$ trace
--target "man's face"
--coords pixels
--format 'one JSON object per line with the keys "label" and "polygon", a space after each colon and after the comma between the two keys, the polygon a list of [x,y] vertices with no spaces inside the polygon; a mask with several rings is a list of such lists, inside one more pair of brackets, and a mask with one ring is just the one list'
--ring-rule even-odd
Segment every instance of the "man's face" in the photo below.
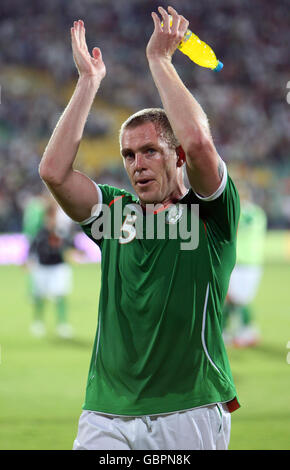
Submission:
{"label": "man's face", "polygon": [[170,148],[165,140],[160,137],[153,123],[149,122],[133,128],[128,128],[124,130],[121,143],[121,152],[124,159],[124,164],[132,185],[141,203],[146,204],[161,203],[165,204],[170,201],[171,195],[176,191],[177,183],[177,158],[176,151]]}

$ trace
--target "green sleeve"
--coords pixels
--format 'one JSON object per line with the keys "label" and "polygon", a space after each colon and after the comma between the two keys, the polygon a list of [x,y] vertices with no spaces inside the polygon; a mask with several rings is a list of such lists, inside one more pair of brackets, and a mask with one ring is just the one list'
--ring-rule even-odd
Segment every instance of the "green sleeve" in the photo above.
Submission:
{"label": "green sleeve", "polygon": [[240,201],[238,192],[230,176],[227,173],[227,180],[224,188],[221,194],[216,198],[212,200],[207,200],[207,198],[199,198],[198,202],[199,204],[200,215],[204,220],[207,230],[211,231],[214,236],[223,242],[231,242],[236,238],[240,214]]}
{"label": "green sleeve", "polygon": [[[111,208],[114,207],[114,203],[120,199],[125,203],[134,202],[135,199],[133,195],[126,191],[106,184],[98,184],[97,186],[99,193],[99,203],[95,206],[92,209],[91,217],[80,223],[81,228],[87,236],[101,247],[103,238],[95,238],[92,233],[92,226],[96,220],[100,218],[104,218],[105,214],[108,214],[108,210],[110,209],[110,214],[112,213]],[[104,206],[107,206],[105,212]]]}

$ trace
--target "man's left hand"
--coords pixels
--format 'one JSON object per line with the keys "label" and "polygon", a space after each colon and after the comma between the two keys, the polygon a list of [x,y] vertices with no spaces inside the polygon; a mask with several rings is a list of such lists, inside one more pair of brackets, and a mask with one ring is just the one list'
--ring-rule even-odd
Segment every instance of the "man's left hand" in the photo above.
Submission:
{"label": "man's left hand", "polygon": [[[182,40],[188,28],[189,22],[183,16],[178,14],[172,7],[168,7],[168,14],[164,8],[159,7],[158,10],[162,18],[162,24],[158,14],[152,11],[152,16],[154,24],[154,30],[146,49],[147,60],[156,58],[161,59],[165,58],[171,61],[172,56]],[[169,18],[171,14],[172,20]]]}

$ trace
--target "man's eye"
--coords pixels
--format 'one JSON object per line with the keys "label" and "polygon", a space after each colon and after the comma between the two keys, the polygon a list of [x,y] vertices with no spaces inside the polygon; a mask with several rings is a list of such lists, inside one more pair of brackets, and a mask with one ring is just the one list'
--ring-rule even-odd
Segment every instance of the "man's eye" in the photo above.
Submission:
{"label": "man's eye", "polygon": [[155,153],[155,149],[151,148],[149,148],[149,150],[148,148],[146,152],[149,154],[154,154]]}
{"label": "man's eye", "polygon": [[134,154],[132,153],[129,153],[125,154],[124,158],[125,156],[125,159],[133,159],[134,158]]}

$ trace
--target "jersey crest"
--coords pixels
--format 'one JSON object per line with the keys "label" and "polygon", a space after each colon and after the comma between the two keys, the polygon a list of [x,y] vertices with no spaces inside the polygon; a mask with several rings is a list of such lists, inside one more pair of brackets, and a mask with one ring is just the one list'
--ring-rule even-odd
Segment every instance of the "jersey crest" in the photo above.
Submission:
{"label": "jersey crest", "polygon": [[171,224],[175,224],[179,221],[182,216],[184,208],[180,205],[172,205],[167,212],[165,217],[166,223]]}

